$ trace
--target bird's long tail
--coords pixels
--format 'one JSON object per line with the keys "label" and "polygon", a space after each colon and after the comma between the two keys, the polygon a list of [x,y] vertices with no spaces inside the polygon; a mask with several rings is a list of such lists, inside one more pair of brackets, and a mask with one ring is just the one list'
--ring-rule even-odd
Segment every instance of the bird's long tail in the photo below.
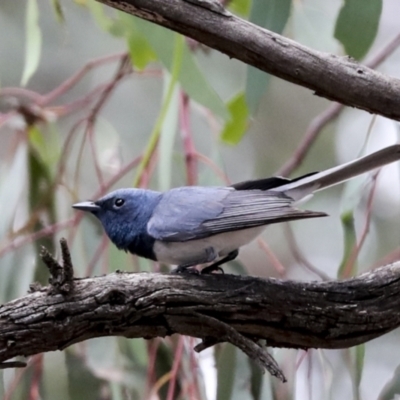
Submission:
{"label": "bird's long tail", "polygon": [[400,145],[394,145],[347,163],[321,172],[306,176],[273,189],[275,191],[283,192],[295,200],[300,200],[310,194],[345,181],[359,175],[383,166],[390,163],[400,160]]}

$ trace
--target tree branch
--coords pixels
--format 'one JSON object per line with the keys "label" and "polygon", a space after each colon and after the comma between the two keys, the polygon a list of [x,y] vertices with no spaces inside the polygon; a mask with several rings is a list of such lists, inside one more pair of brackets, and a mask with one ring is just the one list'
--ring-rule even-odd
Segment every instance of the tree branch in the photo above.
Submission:
{"label": "tree branch", "polygon": [[260,344],[260,340],[266,340],[269,346],[296,348],[345,348],[366,342],[392,330],[400,325],[400,295],[400,261],[346,281],[318,282],[309,283],[229,275],[184,275],[117,272],[106,276],[70,280],[72,268],[66,243],[62,242],[64,267],[53,265],[55,260],[46,260],[52,271],[51,288],[34,288],[34,292],[0,306],[0,369],[15,365],[5,362],[17,356],[28,356],[43,352],[63,349],[74,343],[100,336],[123,336],[129,338],[146,338],[163,337],[177,333],[203,339],[203,343],[195,347],[198,352],[221,341],[228,341],[238,347],[273,374],[284,381],[284,376],[273,359]]}
{"label": "tree branch", "polygon": [[206,7],[211,3],[218,3],[216,0],[96,0],[105,4],[183,34],[241,61],[288,81],[308,88],[320,96],[390,118],[400,121],[400,80],[386,76],[363,65],[348,57],[342,57],[313,50],[277,34],[264,29],[229,13]]}

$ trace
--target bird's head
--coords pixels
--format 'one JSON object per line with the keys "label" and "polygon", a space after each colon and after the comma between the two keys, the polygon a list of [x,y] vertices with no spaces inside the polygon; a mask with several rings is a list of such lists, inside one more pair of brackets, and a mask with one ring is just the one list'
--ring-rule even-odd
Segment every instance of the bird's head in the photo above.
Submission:
{"label": "bird's head", "polygon": [[141,235],[146,228],[147,223],[160,199],[161,193],[153,191],[141,189],[118,189],[95,201],[87,201],[74,204],[72,207],[79,210],[90,212],[99,219],[109,237],[119,249],[126,249],[137,235]]}

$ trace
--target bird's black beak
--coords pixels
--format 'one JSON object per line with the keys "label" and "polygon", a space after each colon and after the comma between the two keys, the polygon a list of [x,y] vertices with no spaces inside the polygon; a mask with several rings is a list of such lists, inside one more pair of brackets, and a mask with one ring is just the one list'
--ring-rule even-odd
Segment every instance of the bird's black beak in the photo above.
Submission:
{"label": "bird's black beak", "polygon": [[91,201],[85,201],[87,202],[82,202],[72,205],[73,208],[84,211],[92,212],[96,212],[100,210],[100,206]]}

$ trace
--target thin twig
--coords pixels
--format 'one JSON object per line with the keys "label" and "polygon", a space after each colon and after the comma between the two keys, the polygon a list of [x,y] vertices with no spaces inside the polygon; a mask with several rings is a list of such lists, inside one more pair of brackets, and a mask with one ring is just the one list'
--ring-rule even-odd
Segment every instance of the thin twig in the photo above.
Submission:
{"label": "thin twig", "polygon": [[292,228],[289,223],[285,223],[284,226],[286,237],[288,244],[293,256],[298,263],[314,274],[318,276],[321,280],[328,281],[331,279],[328,275],[321,271],[310,262],[304,255],[299,247],[297,242]]}
{"label": "thin twig", "polygon": [[171,371],[171,377],[169,383],[168,391],[166,400],[172,400],[176,398],[175,396],[174,398],[175,393],[175,389],[177,378],[178,371],[181,364],[183,352],[184,337],[182,335],[178,340],[177,347],[174,356],[174,360]]}
{"label": "thin twig", "polygon": [[96,67],[115,61],[122,59],[127,56],[127,52],[120,52],[118,53],[109,55],[90,61],[72,76],[69,78],[56,88],[45,95],[44,94],[38,102],[39,105],[44,106],[48,104],[65,93],[78,83],[87,73]]}
{"label": "thin twig", "polygon": [[221,339],[232,344],[240,349],[258,364],[261,368],[265,368],[271,375],[275,376],[283,382],[287,382],[283,373],[274,359],[268,352],[253,341],[247,338],[241,334],[231,326],[213,317],[195,312],[192,313],[197,317],[199,321],[202,321],[210,326],[214,327],[218,331],[220,331]]}
{"label": "thin twig", "polygon": [[[302,164],[312,145],[318,137],[327,124],[331,122],[340,115],[345,106],[342,104],[334,102],[325,110],[314,118],[311,122],[305,133],[303,138],[291,157],[276,173],[276,175],[285,176],[289,175]],[[397,49],[400,44],[400,34],[399,34],[384,47],[369,61],[365,64],[370,68],[375,68],[380,64]]]}
{"label": "thin twig", "polygon": [[116,73],[114,78],[110,84],[105,88],[102,94],[97,102],[93,108],[87,119],[87,123],[85,131],[85,135],[87,135],[89,139],[89,145],[92,155],[94,163],[95,171],[101,187],[103,187],[104,183],[102,174],[100,166],[98,161],[97,154],[95,147],[94,138],[94,127],[97,116],[102,108],[103,108],[106,102],[117,85],[126,75],[132,71],[129,56],[125,54],[121,59],[120,65]]}
{"label": "thin twig", "polygon": [[190,119],[189,98],[187,94],[181,91],[180,96],[180,123],[181,135],[183,142],[184,152],[185,156],[186,172],[187,178],[186,180],[188,185],[195,185],[197,181],[197,161],[195,156],[197,152],[196,151],[194,144],[192,132],[190,126]]}
{"label": "thin twig", "polygon": [[366,208],[366,217],[360,240],[354,247],[350,254],[343,270],[343,277],[345,278],[350,277],[352,269],[356,261],[363,246],[369,231],[371,222],[372,210],[373,202],[375,195],[377,184],[377,178],[379,174],[380,170],[377,170],[372,176],[372,186],[370,191],[368,197]]}

